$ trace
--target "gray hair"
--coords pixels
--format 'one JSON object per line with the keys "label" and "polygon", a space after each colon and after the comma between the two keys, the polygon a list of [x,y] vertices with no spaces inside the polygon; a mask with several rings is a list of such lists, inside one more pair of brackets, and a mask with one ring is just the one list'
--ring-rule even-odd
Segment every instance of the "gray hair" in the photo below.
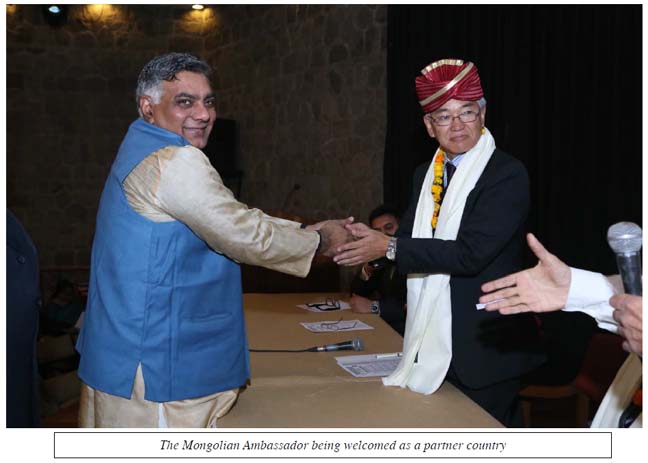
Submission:
{"label": "gray hair", "polygon": [[477,103],[480,109],[483,109],[486,105],[486,99],[482,96],[478,101],[477,99]]}
{"label": "gray hair", "polygon": [[209,77],[211,70],[210,66],[204,61],[188,53],[180,53],[174,52],[157,56],[147,63],[140,72],[137,83],[136,94],[136,103],[139,111],[139,101],[142,96],[149,96],[155,105],[160,102],[162,95],[162,81],[171,81],[175,79],[177,74],[184,71],[199,73]]}

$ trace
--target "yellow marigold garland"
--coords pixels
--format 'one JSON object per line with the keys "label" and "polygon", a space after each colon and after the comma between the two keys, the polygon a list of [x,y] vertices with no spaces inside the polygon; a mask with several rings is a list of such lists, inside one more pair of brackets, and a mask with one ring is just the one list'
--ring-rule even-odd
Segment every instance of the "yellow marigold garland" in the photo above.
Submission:
{"label": "yellow marigold garland", "polygon": [[433,163],[434,169],[434,178],[431,190],[434,201],[434,210],[431,222],[433,229],[436,229],[441,202],[441,196],[443,189],[444,166],[445,154],[440,148],[436,155]]}
{"label": "yellow marigold garland", "polygon": [[[434,200],[434,211],[431,223],[433,229],[436,229],[441,203],[441,196],[443,189],[444,168],[445,152],[440,148],[439,148],[434,159],[434,178],[431,190]],[[486,129],[482,126],[481,131],[482,136],[486,133]]]}

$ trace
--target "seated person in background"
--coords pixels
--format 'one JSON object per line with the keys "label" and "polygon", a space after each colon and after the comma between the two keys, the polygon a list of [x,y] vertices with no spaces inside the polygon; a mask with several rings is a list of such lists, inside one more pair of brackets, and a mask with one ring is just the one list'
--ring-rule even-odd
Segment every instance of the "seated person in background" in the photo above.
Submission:
{"label": "seated person in background", "polygon": [[59,280],[52,296],[48,304],[42,309],[42,320],[41,333],[47,335],[57,335],[70,330],[74,329],[77,322],[81,314],[85,309],[85,301],[77,289],[74,283],[68,280]]}
{"label": "seated person in background", "polygon": [[540,261],[535,267],[482,284],[482,289],[486,294],[480,298],[480,303],[487,304],[486,311],[498,311],[505,315],[526,312],[546,312],[559,310],[584,312],[594,318],[600,328],[619,334],[624,338],[623,348],[634,354],[630,355],[619,371],[602,402],[592,423],[592,427],[641,427],[642,416],[630,417],[625,413],[632,408],[633,396],[641,384],[641,362],[638,356],[642,356],[642,297],[625,294],[615,294],[621,292],[615,281],[600,274],[569,267],[549,251],[530,233],[527,237],[528,245]]}
{"label": "seated person in background", "polygon": [[[351,284],[351,296],[350,304],[353,311],[359,313],[373,313],[378,314],[396,331],[403,337],[405,326],[406,315],[405,308],[407,292],[406,277],[398,273],[394,262],[389,261],[385,266],[375,269],[369,263],[365,263]],[[370,227],[389,236],[394,236],[399,226],[399,220],[395,209],[388,205],[381,205],[372,211],[369,216]]]}

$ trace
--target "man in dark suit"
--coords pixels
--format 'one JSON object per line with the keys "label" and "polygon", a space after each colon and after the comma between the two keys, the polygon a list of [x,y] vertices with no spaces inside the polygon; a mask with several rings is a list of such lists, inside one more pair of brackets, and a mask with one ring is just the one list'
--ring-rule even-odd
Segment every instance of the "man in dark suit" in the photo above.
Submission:
{"label": "man in dark suit", "polygon": [[6,427],[40,427],[39,380],[36,351],[40,305],[41,304],[38,257],[36,248],[23,226],[8,208],[6,214],[7,250],[7,302],[6,311],[7,333],[6,358],[7,362],[6,417]]}
{"label": "man in dark suit", "polygon": [[522,163],[495,147],[494,139],[485,126],[486,103],[474,63],[449,58],[431,64],[421,71],[423,76],[416,79],[416,90],[425,115],[423,121],[430,136],[437,139],[440,146],[431,162],[421,166],[415,171],[413,195],[396,237],[391,238],[359,224],[349,226],[358,240],[340,247],[335,261],[343,265],[355,265],[385,256],[395,262],[399,271],[408,275],[408,314],[402,361],[395,373],[384,379],[385,384],[406,387],[425,394],[434,392],[445,378],[507,426],[522,425],[516,403],[521,376],[542,362],[544,357],[535,351],[535,324],[531,317],[506,319],[475,308],[481,294],[480,284],[522,267],[524,224],[529,209],[529,189],[527,173]]}
{"label": "man in dark suit", "polygon": [[[359,313],[373,313],[378,315],[403,337],[405,326],[405,305],[407,289],[406,284],[406,277],[398,272],[396,266],[392,261],[375,269],[370,263],[365,263],[351,283],[351,295],[350,303],[352,311]],[[369,224],[372,229],[379,231],[389,236],[394,236],[399,228],[399,222],[398,215],[395,209],[389,205],[382,205],[372,210],[369,216]]]}

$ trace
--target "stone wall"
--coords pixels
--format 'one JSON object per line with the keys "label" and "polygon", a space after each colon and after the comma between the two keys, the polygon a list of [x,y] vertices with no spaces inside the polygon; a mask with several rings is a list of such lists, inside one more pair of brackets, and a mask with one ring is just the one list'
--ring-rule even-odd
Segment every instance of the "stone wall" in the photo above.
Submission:
{"label": "stone wall", "polygon": [[88,265],[96,211],[103,184],[126,127],[135,118],[134,91],[136,76],[143,64],[156,54],[169,51],[187,51],[200,55],[216,68],[213,84],[218,93],[218,116],[238,120],[240,135],[239,168],[244,172],[240,198],[249,205],[267,210],[280,208],[295,183],[301,186],[285,209],[312,220],[351,215],[364,219],[368,211],[382,200],[382,162],[385,132],[385,108],[386,6],[312,5],[250,6],[234,5],[213,7],[194,12],[187,6],[97,5],[70,5],[66,23],[55,28],[45,23],[40,6],[7,5],[7,204],[20,218],[38,246],[43,266]]}

